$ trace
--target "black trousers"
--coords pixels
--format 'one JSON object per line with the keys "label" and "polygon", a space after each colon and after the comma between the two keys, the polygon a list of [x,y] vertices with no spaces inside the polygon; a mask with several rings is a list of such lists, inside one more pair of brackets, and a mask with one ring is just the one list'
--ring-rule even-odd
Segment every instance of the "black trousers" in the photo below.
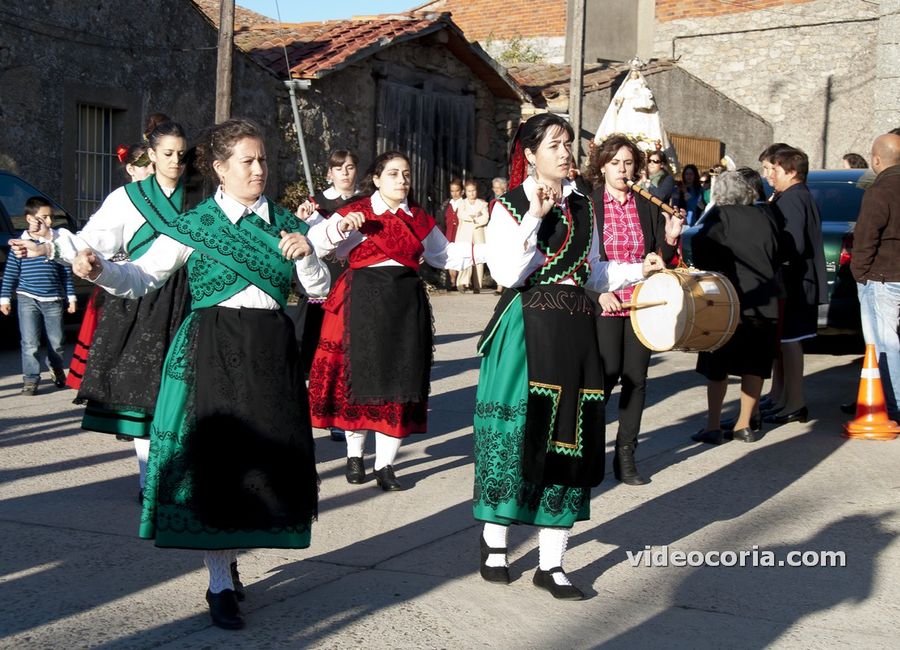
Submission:
{"label": "black trousers", "polygon": [[617,434],[616,447],[629,444],[636,445],[645,401],[646,381],[651,351],[640,342],[633,330],[630,318],[613,316],[609,317],[598,316],[596,329],[597,333],[599,350],[603,365],[605,394],[609,396],[616,384],[621,383],[621,390],[618,405],[619,428]]}

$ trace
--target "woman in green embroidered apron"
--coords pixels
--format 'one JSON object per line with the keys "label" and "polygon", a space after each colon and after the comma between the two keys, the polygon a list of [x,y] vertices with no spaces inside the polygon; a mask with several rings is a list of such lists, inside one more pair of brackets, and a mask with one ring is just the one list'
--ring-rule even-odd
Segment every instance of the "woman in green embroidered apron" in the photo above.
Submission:
{"label": "woman in green embroidered apron", "polygon": [[[102,295],[97,298],[100,314],[83,377],[75,402],[86,405],[81,428],[133,439],[138,460],[140,491],[144,489],[149,440],[149,431],[157,397],[165,355],[181,323],[187,314],[190,297],[184,273],[179,273],[159,292],[141,299],[131,300]],[[147,133],[149,160],[155,165],[155,173],[141,181],[130,183],[112,192],[78,234],[63,230],[53,231],[51,251],[70,265],[79,250],[90,248],[107,259],[138,259],[150,246],[158,235],[157,205],[179,212],[186,208],[182,178],[187,145],[184,129],[178,124],[156,113]]]}
{"label": "woman in green embroidered apron", "polygon": [[[643,263],[625,265],[600,261],[592,203],[567,179],[574,131],[565,120],[551,113],[531,117],[519,130],[510,164],[510,190],[494,203],[487,231],[487,261],[498,284],[507,287],[478,346],[482,358],[474,421],[475,480],[474,517],[485,524],[481,538],[481,576],[491,582],[508,583],[507,534],[509,524],[522,523],[539,526],[540,561],[532,582],[558,598],[578,600],[584,597],[561,569],[570,529],[575,521],[589,519],[590,489],[602,480],[604,464],[604,409],[603,376],[594,327],[594,306],[583,288],[599,291],[641,278],[662,267],[657,256],[650,254]],[[565,354],[559,342],[566,340]]]}
{"label": "woman in green embroidered apron", "polygon": [[291,322],[283,313],[294,267],[305,289],[314,294],[327,290],[329,275],[305,240],[306,225],[285,209],[274,205],[262,194],[268,172],[260,128],[244,120],[232,120],[212,127],[208,143],[197,152],[221,184],[215,194],[188,213],[160,210],[163,234],[137,262],[118,265],[106,263],[87,250],[72,265],[75,272],[118,296],[137,297],[158,287],[186,264],[192,298],[191,310],[168,353],[151,432],[151,450],[140,535],[163,547],[204,549],[210,580],[207,599],[214,624],[233,630],[244,625],[237,603],[244,591],[236,576],[236,548],[308,548],[312,522],[316,514],[318,486],[306,389]]}

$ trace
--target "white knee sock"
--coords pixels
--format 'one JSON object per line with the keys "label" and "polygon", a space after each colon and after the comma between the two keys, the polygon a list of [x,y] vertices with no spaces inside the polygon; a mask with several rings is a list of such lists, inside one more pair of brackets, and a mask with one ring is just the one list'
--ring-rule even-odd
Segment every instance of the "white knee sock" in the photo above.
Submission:
{"label": "white knee sock", "polygon": [[227,589],[234,589],[231,574],[230,566],[235,557],[235,551],[231,549],[226,550],[214,550],[206,551],[204,557],[204,561],[209,573],[209,591],[212,593],[219,593]]}
{"label": "white knee sock", "polygon": [[145,486],[147,466],[150,444],[150,439],[148,435],[147,437],[138,438],[134,438],[134,445],[139,467],[139,484],[141,489],[143,490]]}
{"label": "white knee sock", "polygon": [[[566,529],[554,528],[546,528],[542,527],[539,531],[539,563],[540,569],[546,571],[553,568],[562,567],[563,558],[566,550],[570,530]],[[559,574],[555,574],[554,579],[556,583],[562,585],[567,584],[571,584],[565,577]]]}
{"label": "white knee sock", "polygon": [[[482,535],[485,542],[489,548],[507,548],[508,526],[490,523],[485,523]],[[504,567],[508,566],[507,553],[490,553],[486,561],[486,565],[490,567]]]}
{"label": "white knee sock", "polygon": [[345,438],[347,446],[347,458],[358,458],[363,456],[366,436],[366,430],[355,431],[345,430]]}
{"label": "white knee sock", "polygon": [[389,436],[380,432],[376,432],[376,453],[374,467],[376,471],[394,463],[397,453],[401,445],[402,439]]}

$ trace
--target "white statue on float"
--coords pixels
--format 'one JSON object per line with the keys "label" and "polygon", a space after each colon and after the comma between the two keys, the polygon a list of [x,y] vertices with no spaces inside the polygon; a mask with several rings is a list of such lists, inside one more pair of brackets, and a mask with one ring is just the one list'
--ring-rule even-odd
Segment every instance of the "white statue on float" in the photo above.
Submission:
{"label": "white statue on float", "polygon": [[651,90],[640,70],[645,64],[636,56],[630,63],[630,71],[626,78],[614,95],[601,121],[594,138],[594,144],[600,144],[613,133],[621,133],[636,141],[639,147],[646,152],[661,150],[665,152],[673,171],[677,168],[676,152],[669,141]]}

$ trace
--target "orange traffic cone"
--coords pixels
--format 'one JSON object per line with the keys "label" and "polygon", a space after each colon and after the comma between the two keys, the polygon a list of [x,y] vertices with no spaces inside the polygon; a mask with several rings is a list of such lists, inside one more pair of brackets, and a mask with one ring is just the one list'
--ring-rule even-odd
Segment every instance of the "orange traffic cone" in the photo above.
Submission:
{"label": "orange traffic cone", "polygon": [[858,395],[856,417],[852,422],[846,422],[844,435],[849,438],[857,438],[873,440],[894,440],[900,433],[900,426],[894,421],[889,419],[887,412],[883,387],[879,372],[877,355],[874,344],[867,344]]}

